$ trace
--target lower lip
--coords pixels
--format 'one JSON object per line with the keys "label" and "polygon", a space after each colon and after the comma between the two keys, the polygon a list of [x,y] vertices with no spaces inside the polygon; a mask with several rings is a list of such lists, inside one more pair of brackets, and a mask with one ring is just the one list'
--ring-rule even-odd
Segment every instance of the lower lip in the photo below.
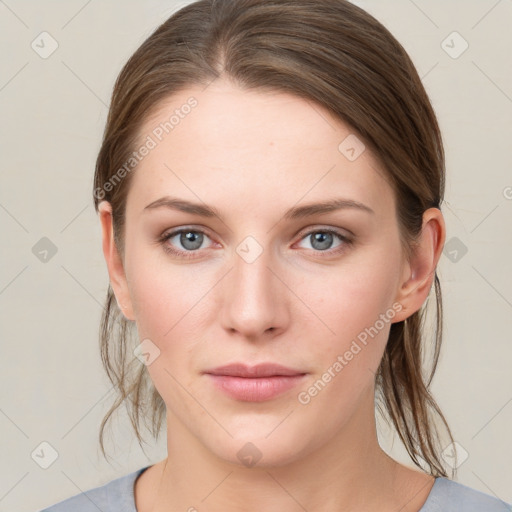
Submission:
{"label": "lower lip", "polygon": [[243,401],[258,402],[269,400],[291,389],[297,385],[302,381],[305,374],[290,376],[277,376],[254,378],[249,378],[230,376],[206,374],[212,379],[214,384],[220,389],[233,398]]}

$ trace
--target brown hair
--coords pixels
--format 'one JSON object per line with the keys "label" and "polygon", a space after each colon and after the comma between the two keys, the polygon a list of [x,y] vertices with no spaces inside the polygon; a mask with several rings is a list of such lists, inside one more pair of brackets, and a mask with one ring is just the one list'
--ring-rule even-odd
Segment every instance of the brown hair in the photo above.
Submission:
{"label": "brown hair", "polygon": [[[157,28],[129,59],[116,80],[102,144],[97,158],[94,182],[94,201],[97,212],[100,199],[108,200],[112,206],[116,244],[122,256],[126,198],[132,173],[126,171],[114,185],[112,178],[128,160],[140,138],[140,128],[164,99],[193,84],[206,86],[218,77],[226,77],[242,89],[287,92],[325,107],[343,122],[348,124],[378,159],[395,193],[398,219],[404,249],[409,256],[421,229],[423,212],[430,207],[440,208],[444,193],[444,153],[441,135],[434,111],[416,70],[405,50],[385,27],[365,11],[345,0],[200,0],[185,6]],[[404,321],[392,324],[387,345],[376,376],[376,402],[379,411],[387,413],[414,463],[424,470],[418,458],[423,458],[432,476],[447,476],[440,457],[440,439],[435,420],[441,420],[452,443],[453,438],[448,425],[429,389],[438,362],[442,338],[442,308],[440,283],[436,272],[434,282],[436,299],[435,332],[432,336],[433,351],[430,372],[424,377],[423,344],[432,341],[424,339],[425,305]],[[114,411],[124,402],[141,447],[140,422],[142,418],[157,439],[165,416],[165,404],[148,377],[146,369],[133,356],[129,340],[133,325],[123,317],[109,285],[102,322],[100,341],[103,365],[117,393],[117,398],[102,422],[99,437],[104,456],[103,434],[105,426]]]}

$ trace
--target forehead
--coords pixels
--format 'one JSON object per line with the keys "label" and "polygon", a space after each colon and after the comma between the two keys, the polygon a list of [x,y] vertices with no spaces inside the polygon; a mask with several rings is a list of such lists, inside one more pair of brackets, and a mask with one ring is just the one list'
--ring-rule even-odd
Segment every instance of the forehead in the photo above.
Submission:
{"label": "forehead", "polygon": [[336,118],[328,110],[311,101],[284,92],[243,90],[223,80],[218,80],[207,86],[191,86],[169,97],[146,119],[139,132],[139,146],[145,143],[150,149],[137,165],[129,193],[129,202],[139,207],[168,193],[195,200],[208,198],[213,204],[235,204],[234,197],[254,201],[254,206],[272,203],[287,206],[302,199],[311,200],[340,194],[372,205],[375,210],[393,208],[394,198],[378,162],[347,125]]}

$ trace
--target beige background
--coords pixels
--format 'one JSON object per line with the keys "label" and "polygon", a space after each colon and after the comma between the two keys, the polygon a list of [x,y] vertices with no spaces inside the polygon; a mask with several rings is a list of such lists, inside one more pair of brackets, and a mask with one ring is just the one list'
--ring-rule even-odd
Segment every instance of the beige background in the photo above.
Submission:
{"label": "beige background", "polygon": [[[124,416],[116,425],[117,450],[110,445],[114,461],[109,465],[99,454],[96,432],[112,396],[100,364],[97,333],[108,278],[100,246],[99,225],[91,200],[93,171],[113,83],[124,62],[158,24],[186,2],[158,1],[26,1],[0,0],[0,33],[2,66],[0,70],[1,150],[0,220],[2,232],[2,261],[0,272],[1,341],[0,448],[0,511],[32,512],[165,457],[165,444],[149,445],[146,457],[137,445]],[[435,107],[445,139],[448,169],[445,214],[448,230],[446,250],[439,265],[446,314],[444,347],[433,390],[467,459],[459,467],[458,481],[512,503],[512,337],[512,226],[512,154],[509,147],[512,134],[512,1],[368,0],[356,2],[383,22],[411,54]],[[45,470],[30,456],[45,441],[57,451],[59,457]],[[51,49],[49,36],[37,37],[46,30],[59,45],[54,53],[43,59],[31,46],[46,37],[44,49]],[[50,239],[58,251],[42,262],[34,253],[43,237]],[[407,461],[399,442],[382,433],[382,445],[396,458]],[[468,49],[455,59],[466,40]]]}

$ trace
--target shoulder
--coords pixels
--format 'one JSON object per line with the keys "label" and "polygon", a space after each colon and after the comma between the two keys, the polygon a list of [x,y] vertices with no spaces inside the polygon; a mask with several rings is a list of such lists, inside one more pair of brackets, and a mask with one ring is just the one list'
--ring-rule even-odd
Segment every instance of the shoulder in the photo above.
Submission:
{"label": "shoulder", "polygon": [[103,512],[116,512],[121,509],[124,512],[136,512],[134,496],[134,485],[136,478],[148,467],[145,467],[113,480],[103,485],[75,495],[44,509],[38,512],[98,512],[99,509]]}
{"label": "shoulder", "polygon": [[512,506],[497,498],[464,485],[444,477],[437,477],[426,502],[419,512],[439,512],[443,511],[458,512],[512,512]]}

